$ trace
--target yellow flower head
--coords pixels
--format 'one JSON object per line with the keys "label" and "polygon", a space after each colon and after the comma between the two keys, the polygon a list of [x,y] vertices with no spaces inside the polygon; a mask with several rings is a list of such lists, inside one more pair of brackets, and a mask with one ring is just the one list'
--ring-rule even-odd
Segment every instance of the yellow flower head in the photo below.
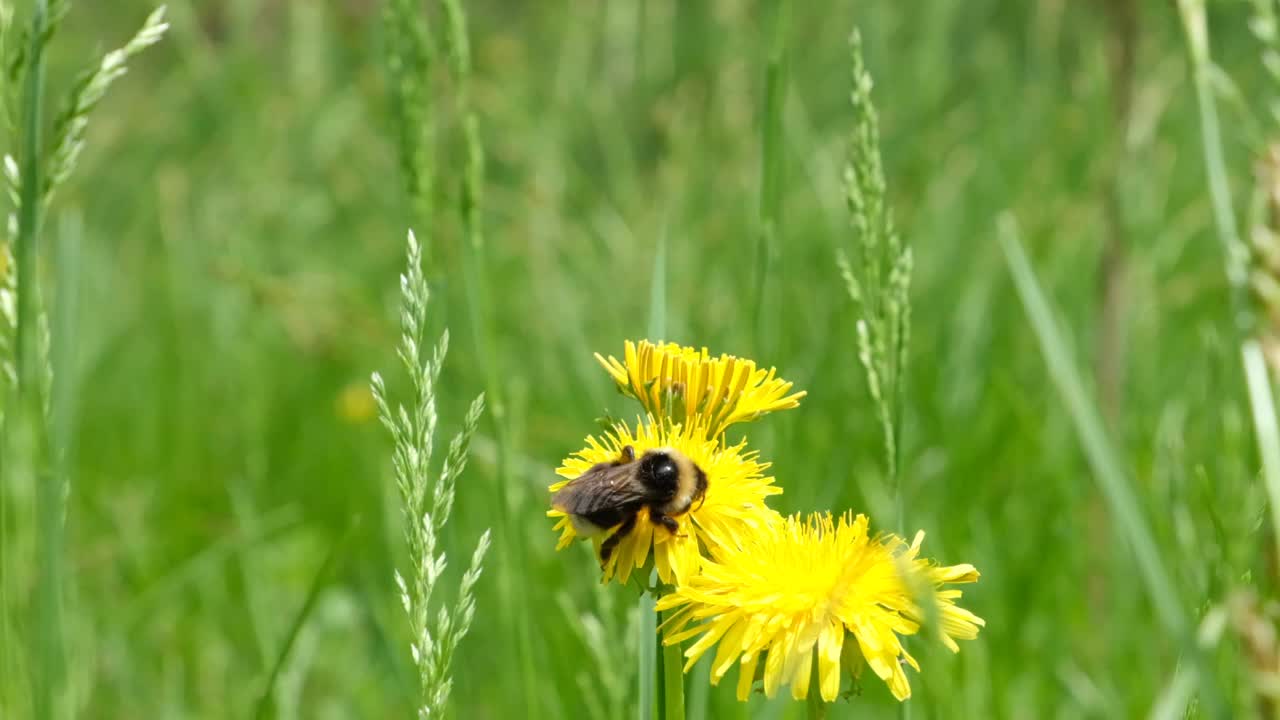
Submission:
{"label": "yellow flower head", "polygon": [[[772,698],[782,684],[790,684],[794,699],[807,697],[815,648],[822,699],[833,702],[841,686],[841,661],[846,635],[851,634],[867,663],[900,701],[910,696],[910,688],[901,660],[919,670],[917,663],[903,647],[900,637],[916,633],[925,615],[913,600],[912,588],[918,583],[935,588],[951,583],[976,582],[980,573],[971,565],[942,567],[918,558],[922,531],[910,546],[895,535],[870,537],[867,517],[843,515],[836,522],[825,512],[803,520],[795,515],[745,537],[735,548],[724,548],[702,564],[701,571],[656,603],[659,610],[681,608],[664,624],[665,643],[669,645],[700,635],[686,651],[686,671],[714,645],[719,644],[710,675],[715,685],[735,662],[740,663],[737,698],[747,700],[762,655],[764,693]],[[944,641],[954,651],[959,650],[953,639],[974,639],[985,621],[954,604],[962,592],[952,589],[938,589],[935,594]]]}
{"label": "yellow flower head", "polygon": [[[605,582],[616,576],[624,584],[634,569],[644,567],[651,550],[659,576],[664,583],[682,582],[696,571],[701,556],[711,549],[740,544],[745,536],[777,519],[776,513],[765,506],[765,497],[782,492],[765,473],[769,465],[758,460],[755,452],[746,451],[744,442],[727,447],[718,439],[709,438],[703,425],[657,421],[652,416],[645,422],[638,422],[634,429],[622,422],[600,438],[588,436],[586,447],[565,459],[556,473],[567,479],[549,486],[553,493],[598,463],[615,461],[629,445],[638,458],[651,449],[666,447],[676,449],[694,462],[707,475],[707,488],[704,499],[676,518],[681,527],[675,535],[650,520],[648,511],[639,511],[634,529],[619,542],[603,568]],[[561,532],[558,550],[567,546],[578,536],[568,515],[554,508],[547,516],[560,518],[555,529]],[[593,538],[597,549],[608,534]]]}
{"label": "yellow flower head", "polygon": [[607,360],[598,353],[594,356],[609,373],[623,394],[636,398],[652,416],[673,418],[688,425],[696,421],[704,427],[709,437],[717,436],[734,423],[752,420],[770,412],[797,407],[805,391],[788,394],[793,384],[776,377],[776,369],[759,369],[754,361],[723,354],[716,358],[711,357],[706,347],[700,350],[671,343],[653,344],[646,340],[636,344],[627,340],[623,362],[611,356]]}

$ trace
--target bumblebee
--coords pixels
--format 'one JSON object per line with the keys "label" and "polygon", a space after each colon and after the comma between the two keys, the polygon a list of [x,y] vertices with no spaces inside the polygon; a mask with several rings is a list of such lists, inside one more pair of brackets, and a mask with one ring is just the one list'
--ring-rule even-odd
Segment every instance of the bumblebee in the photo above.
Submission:
{"label": "bumblebee", "polygon": [[617,528],[600,546],[600,559],[602,564],[607,562],[618,543],[633,531],[640,513],[646,510],[652,522],[675,534],[681,527],[676,517],[689,511],[695,502],[704,501],[708,483],[706,473],[684,454],[672,448],[649,449],[637,459],[633,446],[625,446],[618,460],[598,463],[557,491],[551,501],[552,506],[568,515],[577,534],[589,537]]}

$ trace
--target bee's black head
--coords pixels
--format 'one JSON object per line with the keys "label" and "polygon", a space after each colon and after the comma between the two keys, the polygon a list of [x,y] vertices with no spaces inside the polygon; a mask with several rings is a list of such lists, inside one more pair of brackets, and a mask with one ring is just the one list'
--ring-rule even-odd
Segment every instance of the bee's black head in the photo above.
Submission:
{"label": "bee's black head", "polygon": [[665,499],[674,496],[678,489],[679,483],[680,469],[677,463],[668,453],[661,451],[651,451],[642,458],[639,470],[639,478],[654,496]]}

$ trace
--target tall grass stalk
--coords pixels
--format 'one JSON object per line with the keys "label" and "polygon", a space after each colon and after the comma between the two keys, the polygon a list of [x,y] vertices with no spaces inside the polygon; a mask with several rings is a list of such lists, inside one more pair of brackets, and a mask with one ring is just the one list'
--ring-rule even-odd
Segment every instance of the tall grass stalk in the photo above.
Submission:
{"label": "tall grass stalk", "polygon": [[851,260],[842,250],[837,252],[837,260],[848,292],[860,315],[856,328],[859,357],[881,428],[888,490],[895,507],[895,528],[903,532],[903,498],[900,484],[902,415],[906,365],[910,331],[910,282],[913,264],[912,251],[902,243],[889,208],[880,147],[878,116],[871,98],[873,83],[864,61],[860,34],[856,29],[850,38],[851,86],[850,98],[853,114],[853,129],[844,176],[846,200],[851,219],[856,256]]}
{"label": "tall grass stalk", "polygon": [[[685,701],[683,664],[684,660],[682,644],[663,645],[660,634],[657,638],[662,686],[662,720],[685,720]],[[660,621],[666,618],[655,618]]]}
{"label": "tall grass stalk", "polygon": [[402,504],[406,538],[411,564],[407,579],[397,571],[395,577],[411,628],[410,651],[419,676],[419,718],[437,718],[444,712],[452,686],[451,665],[457,645],[469,630],[475,612],[474,587],[479,578],[490,541],[490,530],[485,530],[476,544],[453,606],[440,605],[432,624],[432,597],[447,564],[447,553],[437,545],[453,508],[456,481],[466,467],[471,440],[485,406],[483,393],[473,401],[460,431],[453,437],[439,473],[434,473],[431,466],[437,421],[436,406],[437,382],[449,344],[446,330],[428,359],[422,353],[429,293],[421,265],[421,249],[412,232],[408,233],[408,265],[400,279],[402,331],[399,356],[409,376],[414,395],[411,409],[399,404],[393,413],[382,377],[374,372],[371,387],[381,420],[394,439],[393,469]]}
{"label": "tall grass stalk", "polygon": [[[410,225],[421,228],[432,227],[433,209],[432,141],[435,127],[429,102],[429,75],[433,60],[429,29],[425,15],[416,0],[387,0],[383,10],[386,50],[385,60],[391,85],[392,104],[396,118],[401,173],[410,208]],[[432,250],[428,246],[424,251],[429,259]]]}
{"label": "tall grass stalk", "polygon": [[[4,315],[13,322],[12,392],[4,404],[2,487],[11,487],[16,475],[26,476],[36,487],[37,578],[33,603],[35,615],[33,647],[37,657],[33,673],[33,710],[38,719],[55,715],[63,682],[65,652],[62,623],[62,537],[65,518],[74,395],[72,361],[73,321],[79,258],[78,245],[60,247],[56,257],[59,339],[51,360],[49,325],[42,309],[38,271],[44,209],[55,188],[70,176],[84,147],[90,115],[114,81],[125,73],[127,60],[159,40],[166,31],[163,6],[152,12],[139,32],[123,47],[109,53],[73,85],[65,108],[54,118],[52,151],[47,155],[44,141],[45,51],[55,29],[70,6],[65,0],[33,0],[26,48],[9,65],[12,78],[20,76],[24,85],[16,122],[10,128],[17,133],[18,161],[5,157],[6,175],[15,204],[16,230],[11,240],[15,268],[8,269],[15,307]],[[5,627],[9,627],[9,575],[5,574]],[[52,396],[55,364],[64,375]]]}
{"label": "tall grass stalk", "polygon": [[[36,334],[41,319],[38,308],[37,251],[41,232],[44,162],[42,141],[45,62],[44,51],[48,5],[46,0],[35,0],[32,8],[21,111],[20,172],[18,222],[14,251],[18,281],[16,300],[14,413],[6,420],[5,472],[29,474],[36,487],[38,577],[34,595],[35,615],[33,645],[36,656],[33,684],[33,715],[40,720],[53,718],[63,671],[63,642],[60,609],[62,556],[60,544],[60,493],[48,476],[39,472],[43,423],[37,366],[39,359]],[[4,478],[4,485],[9,485],[11,477]]]}
{"label": "tall grass stalk", "polygon": [[[523,584],[523,545],[513,542],[509,473],[511,450],[501,381],[502,371],[492,335],[484,259],[484,238],[482,217],[485,157],[477,115],[472,110],[470,95],[471,54],[466,15],[458,0],[444,0],[443,46],[454,83],[454,108],[462,131],[465,163],[457,189],[457,209],[463,232],[462,252],[464,287],[476,353],[482,367],[496,449],[494,493],[498,517],[495,533],[498,544],[513,550],[501,554],[498,567],[502,618],[513,636],[530,717],[538,717],[541,712],[527,618],[517,600]],[[384,24],[387,36],[387,62],[398,122],[400,163],[415,222],[424,228],[440,227],[434,196],[436,108],[431,105],[430,73],[437,53],[426,10],[411,0],[389,0],[384,8]],[[428,246],[439,239],[433,235],[427,241]]]}
{"label": "tall grass stalk", "polygon": [[[661,720],[682,720],[685,716],[685,701],[682,644],[664,645],[657,628],[661,621],[653,607],[662,588],[654,571],[639,601],[639,608],[642,615],[641,628],[642,636],[638,657],[641,696],[640,717],[650,720],[654,714],[645,698],[652,699],[656,690],[655,708]],[[648,336],[656,341],[666,337],[668,306],[667,302],[668,286],[667,278],[668,248],[667,232],[665,226],[656,239],[652,262],[649,301]]]}
{"label": "tall grass stalk", "polygon": [[512,493],[520,488],[510,481],[513,436],[508,426],[502,357],[497,345],[492,311],[483,217],[486,160],[479,119],[472,104],[472,54],[466,14],[459,0],[442,0],[446,20],[445,43],[454,83],[454,106],[463,134],[465,164],[458,189],[458,210],[463,229],[466,294],[476,353],[482,364],[496,449],[494,480],[495,499],[499,510],[499,541],[510,551],[503,553],[502,573],[503,597],[508,606],[503,613],[513,620],[518,661],[522,667],[523,687],[529,718],[539,718],[542,712],[528,616],[518,604],[519,588],[526,587],[524,544],[513,541],[517,534],[512,516],[512,506],[520,500]]}
{"label": "tall grass stalk", "polygon": [[38,289],[36,272],[37,262],[37,243],[40,235],[42,216],[40,199],[44,182],[42,143],[45,63],[43,39],[46,31],[47,0],[34,0],[29,36],[29,48],[25,63],[20,156],[20,176],[18,218],[18,230],[14,250],[17,272],[17,325],[15,335],[15,361],[19,402],[32,395],[36,384],[33,380],[38,357],[33,335],[39,323],[36,299]]}
{"label": "tall grass stalk", "polygon": [[1050,377],[1067,409],[1096,481],[1133,552],[1150,601],[1161,624],[1180,649],[1185,660],[1197,677],[1209,716],[1216,718],[1225,717],[1225,707],[1218,688],[1212,678],[1172,579],[1162,560],[1158,544],[1148,525],[1126,473],[1107,436],[1104,424],[1081,379],[1021,244],[1013,217],[1001,216],[999,227],[999,240],[1021,301],[1038,340]]}
{"label": "tall grass stalk", "polygon": [[783,122],[787,90],[787,49],[786,38],[790,24],[791,9],[789,0],[781,0],[774,10],[771,45],[765,68],[765,92],[761,128],[761,171],[759,209],[759,225],[755,255],[753,321],[753,327],[757,334],[757,346],[761,343],[765,334],[763,309],[766,303],[767,284],[777,250],[782,210],[781,200],[784,181],[784,152],[785,141]]}
{"label": "tall grass stalk", "polygon": [[[5,459],[14,444],[10,442],[7,421],[12,412],[6,413],[13,398],[16,385],[16,373],[13,360],[13,333],[16,329],[16,275],[9,244],[0,242],[0,264],[4,264],[5,272],[0,278],[0,536],[7,545],[10,541],[9,477],[5,471],[11,463]],[[0,708],[16,706],[17,661],[20,643],[14,638],[10,589],[13,583],[11,562],[6,556],[0,564],[0,668],[5,678],[0,685]]]}
{"label": "tall grass stalk", "polygon": [[1213,86],[1213,68],[1210,56],[1207,22],[1203,0],[1179,0],[1178,5],[1184,28],[1189,51],[1200,119],[1202,146],[1217,235],[1223,248],[1227,279],[1230,284],[1234,327],[1239,334],[1241,359],[1248,390],[1265,487],[1268,497],[1277,556],[1280,557],[1280,431],[1277,427],[1273,392],[1261,347],[1255,333],[1254,316],[1249,302],[1248,273],[1249,250],[1240,237],[1233,209]]}
{"label": "tall grass stalk", "polygon": [[655,668],[660,651],[660,637],[657,633],[657,614],[655,608],[656,599],[653,594],[646,591],[641,593],[638,602],[639,615],[637,651],[637,690],[638,694],[637,713],[638,720],[653,720],[657,685]]}

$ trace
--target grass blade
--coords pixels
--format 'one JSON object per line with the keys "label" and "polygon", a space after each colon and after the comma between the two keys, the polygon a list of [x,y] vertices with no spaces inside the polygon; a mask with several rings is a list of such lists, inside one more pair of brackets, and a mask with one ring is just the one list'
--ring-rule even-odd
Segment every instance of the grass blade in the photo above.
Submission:
{"label": "grass blade", "polygon": [[637,652],[638,665],[637,669],[638,685],[638,720],[652,720],[654,716],[654,700],[656,692],[655,672],[656,668],[656,649],[657,627],[655,605],[657,599],[647,591],[642,593],[639,599],[639,614]]}
{"label": "grass blade", "polygon": [[1128,479],[1106,434],[1101,418],[1088,393],[1060,333],[1052,312],[1019,240],[1015,220],[1005,214],[999,221],[999,240],[1021,301],[1038,340],[1050,377],[1067,409],[1092,471],[1092,475],[1133,552],[1149,598],[1161,623],[1182,649],[1199,681],[1210,717],[1225,717],[1216,687],[1206,670],[1184,609],[1178,600],[1178,595]]}
{"label": "grass blade", "polygon": [[6,463],[6,471],[35,473],[38,538],[39,573],[35,591],[35,635],[34,704],[35,718],[53,718],[63,670],[61,612],[61,537],[62,495],[49,474],[41,472],[44,429],[40,393],[39,311],[37,273],[37,246],[42,228],[43,148],[42,141],[45,61],[44,54],[48,0],[34,0],[30,24],[29,47],[22,104],[21,153],[18,228],[14,252],[19,280],[17,286],[17,325],[15,333],[16,401],[14,422],[5,432],[17,434],[6,449],[17,449],[20,462]]}
{"label": "grass blade", "polygon": [[663,693],[663,720],[685,720],[685,702],[683,661],[684,661],[682,644],[663,645],[661,636],[655,634],[657,644],[661,646]]}
{"label": "grass blade", "polygon": [[761,133],[761,173],[759,207],[759,222],[754,273],[753,327],[757,334],[757,345],[763,337],[764,310],[768,279],[772,268],[781,218],[781,194],[783,182],[783,117],[786,95],[786,36],[790,21],[790,3],[783,0],[774,11],[772,44],[766,64],[765,75],[765,92]]}
{"label": "grass blade", "polygon": [[254,717],[260,720],[270,717],[273,711],[273,692],[280,673],[302,629],[315,608],[321,593],[326,586],[354,528],[359,522],[351,522],[343,534],[332,543],[321,565],[314,576],[303,604],[295,616],[273,663],[256,706]]}

